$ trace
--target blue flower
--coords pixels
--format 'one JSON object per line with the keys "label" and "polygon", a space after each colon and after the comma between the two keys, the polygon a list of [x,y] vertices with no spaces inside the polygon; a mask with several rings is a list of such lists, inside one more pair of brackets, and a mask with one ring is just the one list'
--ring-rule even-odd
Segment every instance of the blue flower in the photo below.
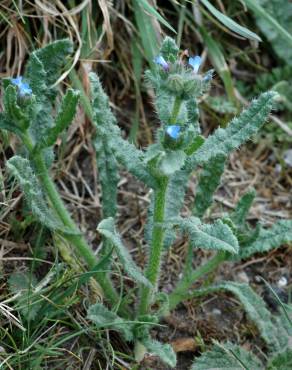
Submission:
{"label": "blue flower", "polygon": [[177,139],[179,136],[181,128],[181,126],[177,125],[169,125],[171,126],[167,126],[166,131],[169,136],[174,139]]}
{"label": "blue flower", "polygon": [[18,87],[19,95],[22,97],[26,95],[31,95],[32,93],[32,91],[28,83],[24,82],[22,82],[22,76],[19,76],[19,77],[11,79],[12,84]]}
{"label": "blue flower", "polygon": [[201,64],[202,60],[200,56],[197,56],[189,58],[188,63],[190,64],[193,69],[194,73],[197,73]]}
{"label": "blue flower", "polygon": [[164,58],[163,56],[159,55],[155,57],[153,61],[155,61],[153,62],[163,67],[164,70],[168,70],[169,69],[169,65],[168,64]]}

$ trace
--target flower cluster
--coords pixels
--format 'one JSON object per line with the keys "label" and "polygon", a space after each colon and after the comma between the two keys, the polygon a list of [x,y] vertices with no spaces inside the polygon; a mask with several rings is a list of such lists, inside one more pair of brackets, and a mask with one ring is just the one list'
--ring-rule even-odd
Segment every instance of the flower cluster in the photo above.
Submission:
{"label": "flower cluster", "polygon": [[[188,58],[187,63],[182,63],[181,59],[178,58],[178,52],[172,54],[172,57],[165,51],[155,57],[153,61],[158,67],[156,77],[156,79],[159,83],[159,87],[166,90],[168,94],[179,98],[182,105],[184,101],[195,98],[201,94],[205,90],[205,86],[209,83],[212,77],[211,71],[204,75],[198,74],[203,59],[199,56],[193,56]],[[168,147],[173,147],[173,145],[183,145],[184,139],[182,134],[186,132],[180,124],[175,120],[176,124],[166,125],[165,130],[165,139],[164,144]]]}
{"label": "flower cluster", "polygon": [[[196,56],[194,57],[190,57],[188,61],[188,65],[189,65],[193,68],[193,72],[196,74],[197,74],[201,64],[202,60],[200,56]],[[154,58],[154,63],[161,66],[165,71],[168,71],[169,69],[169,64],[162,55],[159,55]]]}

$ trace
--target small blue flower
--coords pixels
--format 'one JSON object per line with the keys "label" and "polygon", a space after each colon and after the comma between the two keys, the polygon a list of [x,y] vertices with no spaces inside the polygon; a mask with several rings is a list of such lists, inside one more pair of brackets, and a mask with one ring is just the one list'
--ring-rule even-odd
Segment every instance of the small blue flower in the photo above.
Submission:
{"label": "small blue flower", "polygon": [[22,82],[22,76],[20,76],[16,78],[12,78],[11,81],[13,85],[17,86],[19,91],[19,95],[22,97],[26,95],[31,95],[32,93],[32,91],[28,83],[24,82]]}
{"label": "small blue flower", "polygon": [[190,64],[193,69],[194,73],[197,73],[201,64],[202,60],[200,56],[197,56],[189,58],[188,63]]}
{"label": "small blue flower", "polygon": [[164,70],[168,70],[169,69],[169,65],[168,64],[164,58],[163,56],[159,55],[155,57],[153,61],[155,61],[153,62],[163,67]]}
{"label": "small blue flower", "polygon": [[179,136],[181,128],[181,126],[177,125],[169,125],[171,126],[167,126],[166,131],[169,136],[174,139],[177,139]]}

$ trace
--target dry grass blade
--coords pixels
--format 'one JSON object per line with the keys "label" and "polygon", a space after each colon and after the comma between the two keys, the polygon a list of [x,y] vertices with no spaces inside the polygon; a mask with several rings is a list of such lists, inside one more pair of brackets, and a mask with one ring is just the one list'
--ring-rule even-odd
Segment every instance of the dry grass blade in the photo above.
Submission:
{"label": "dry grass blade", "polygon": [[[108,56],[112,51],[114,47],[114,40],[113,33],[110,20],[110,15],[109,7],[110,9],[112,5],[112,1],[102,0],[98,0],[99,5],[103,15],[104,21],[102,27],[104,33],[105,31],[105,33],[107,37],[107,43],[108,43],[105,54],[105,58],[109,57]],[[101,40],[102,36],[102,34],[100,38]],[[98,43],[99,45],[100,41],[100,39]]]}

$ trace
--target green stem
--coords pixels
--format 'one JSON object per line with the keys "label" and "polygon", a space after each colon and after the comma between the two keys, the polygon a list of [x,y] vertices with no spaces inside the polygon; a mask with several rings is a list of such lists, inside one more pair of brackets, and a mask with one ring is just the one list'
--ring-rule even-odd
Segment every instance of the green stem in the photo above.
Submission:
{"label": "green stem", "polygon": [[[31,155],[32,160],[36,169],[38,176],[54,210],[66,227],[72,230],[72,234],[64,234],[63,237],[67,239],[76,249],[81,257],[83,258],[90,269],[92,269],[98,264],[98,260],[95,254],[82,235],[80,231],[72,219],[63,202],[54,184],[49,175],[43,156],[39,153],[33,153],[34,146],[29,135],[27,134],[22,137],[24,143]],[[114,305],[119,302],[119,297],[109,278],[98,279],[99,274],[97,272],[95,276],[97,278],[98,282],[102,288],[107,299]]]}
{"label": "green stem", "polygon": [[[152,235],[152,239],[150,255],[147,269],[145,275],[152,284],[153,288],[142,286],[140,300],[138,311],[138,315],[142,315],[147,313],[153,297],[153,295],[157,288],[160,272],[161,256],[163,248],[164,230],[163,226],[165,209],[166,192],[168,183],[168,177],[165,177],[158,179],[159,184],[155,190],[154,199],[153,226]],[[175,124],[179,113],[182,101],[180,97],[176,96],[174,102],[170,120],[170,124]]]}
{"label": "green stem", "polygon": [[182,101],[180,97],[176,96],[174,102],[173,108],[170,121],[170,124],[176,124],[177,119],[180,109],[180,108]]}
{"label": "green stem", "polygon": [[160,271],[161,256],[163,248],[164,229],[163,225],[165,209],[165,205],[166,191],[168,182],[168,178],[162,178],[160,182],[158,189],[155,190],[154,199],[153,227],[152,236],[152,242],[150,256],[148,266],[146,272],[146,276],[153,286],[153,288],[151,288],[144,286],[141,289],[141,296],[139,308],[138,313],[142,315],[147,313],[151,302],[152,296],[155,291],[157,287]]}
{"label": "green stem", "polygon": [[169,308],[174,309],[179,303],[188,298],[189,294],[189,289],[193,284],[196,281],[204,275],[213,271],[226,259],[226,253],[221,251],[212,258],[209,261],[192,272],[188,274],[185,274],[178,284],[174,290],[169,296]]}

